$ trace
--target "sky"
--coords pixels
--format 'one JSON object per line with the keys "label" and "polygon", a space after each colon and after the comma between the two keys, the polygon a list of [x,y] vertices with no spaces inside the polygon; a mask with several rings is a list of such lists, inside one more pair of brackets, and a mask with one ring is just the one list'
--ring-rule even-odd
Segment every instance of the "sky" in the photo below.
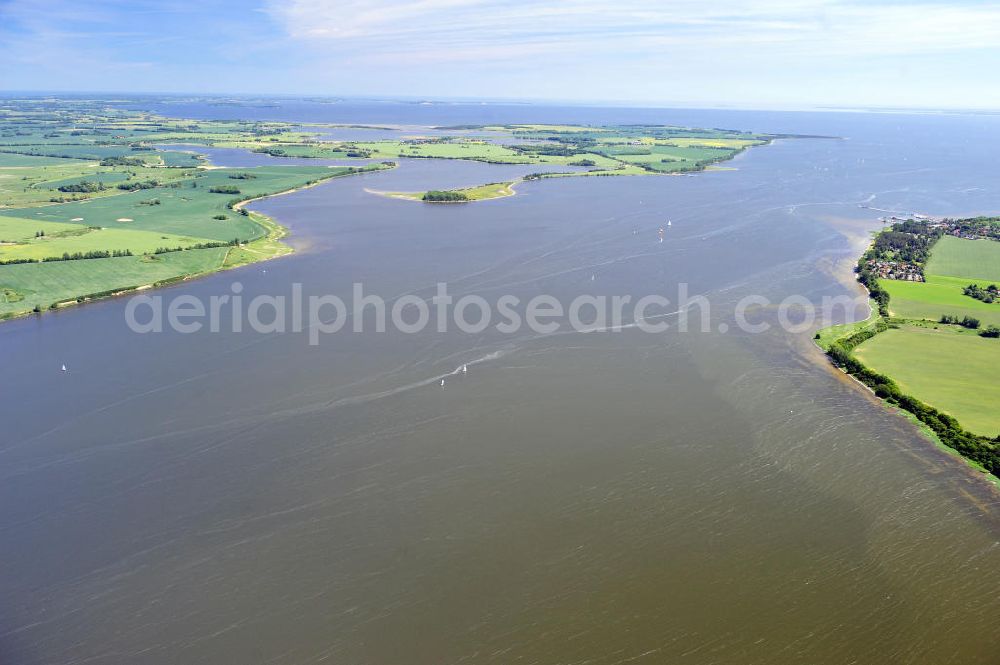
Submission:
{"label": "sky", "polygon": [[0,90],[147,93],[199,93],[441,99],[528,100],[721,106],[742,108],[865,107],[1000,109],[1000,1],[950,0],[560,0],[530,1],[504,0],[0,0]]}

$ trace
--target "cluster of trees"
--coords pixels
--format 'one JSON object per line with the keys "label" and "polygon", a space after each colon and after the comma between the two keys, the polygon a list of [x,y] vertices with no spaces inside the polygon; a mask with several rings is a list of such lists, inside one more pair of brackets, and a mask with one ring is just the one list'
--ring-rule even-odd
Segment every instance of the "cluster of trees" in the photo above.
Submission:
{"label": "cluster of trees", "polygon": [[40,238],[45,236],[44,230],[40,230],[36,232],[34,236],[36,238]]}
{"label": "cluster of trees", "polygon": [[828,354],[833,363],[873,390],[877,396],[911,413],[933,430],[944,444],[954,449],[967,458],[980,464],[993,475],[1000,476],[1000,435],[993,439],[964,430],[956,419],[930,406],[911,396],[903,394],[896,383],[890,378],[869,369],[851,355],[851,351],[859,344],[887,327],[883,320],[879,325],[834,343],[829,349]]}
{"label": "cluster of trees", "polygon": [[[932,247],[941,235],[941,231],[932,231],[926,228],[926,223],[904,222],[894,225],[892,229],[878,234],[872,247],[868,253],[868,258],[886,261],[901,261],[921,265],[928,259]],[[923,231],[911,230],[907,227],[914,224],[923,224]]]}
{"label": "cluster of trees", "polygon": [[956,316],[948,315],[943,315],[938,322],[945,324],[959,325],[969,329],[978,329],[982,322],[978,319],[967,315],[960,319]]}
{"label": "cluster of trees", "polygon": [[247,180],[256,179],[257,176],[253,174],[240,172],[242,173],[235,173],[228,176],[230,179],[243,180]]}
{"label": "cluster of trees", "polygon": [[[873,244],[860,260],[858,270],[860,279],[860,273],[865,270],[865,264],[869,261],[878,261],[882,262],[893,261],[909,263],[921,267],[927,260],[934,245],[943,233],[941,229],[931,229],[928,222],[917,220],[908,220],[896,224],[876,235]],[[863,280],[861,280],[871,291],[871,286]],[[874,285],[874,276],[870,276]]]}
{"label": "cluster of trees", "polygon": [[80,182],[59,186],[58,191],[69,193],[91,193],[105,190],[104,184],[99,182],[85,180]]}
{"label": "cluster of trees", "polygon": [[260,147],[253,150],[253,152],[266,154],[277,157],[283,156],[287,156],[286,152],[284,149],[276,147]]}
{"label": "cluster of trees", "polygon": [[72,253],[64,252],[61,256],[55,257],[47,257],[42,259],[42,262],[48,262],[92,259],[124,257],[133,255],[129,249],[123,250],[93,250],[85,252],[78,252]]}
{"label": "cluster of trees", "polygon": [[593,160],[588,158],[584,158],[567,163],[571,166],[576,166],[589,167],[596,166],[596,162]]}
{"label": "cluster of trees", "polygon": [[986,303],[994,303],[1000,295],[997,285],[992,284],[984,289],[977,284],[971,284],[964,288],[963,293],[966,295]]}
{"label": "cluster of trees", "polygon": [[430,190],[423,195],[422,200],[430,202],[453,202],[468,201],[469,199],[465,193],[454,191]]}
{"label": "cluster of trees", "polygon": [[127,166],[132,167],[145,165],[145,161],[141,158],[118,156],[114,156],[110,157],[106,157],[100,161],[100,166]]}
{"label": "cluster of trees", "polygon": [[238,187],[230,185],[219,185],[210,187],[209,192],[213,193],[230,194],[239,194],[242,192]]}
{"label": "cluster of trees", "polygon": [[1000,338],[1000,327],[992,325],[979,333],[980,336],[987,338]]}
{"label": "cluster of trees", "polygon": [[134,191],[146,189],[152,189],[157,187],[160,185],[159,181],[152,179],[154,180],[140,181],[131,181],[117,184],[117,188],[126,191]]}
{"label": "cluster of trees", "polygon": [[145,205],[150,206],[161,205],[161,201],[157,198],[145,200],[139,202],[140,205]]}

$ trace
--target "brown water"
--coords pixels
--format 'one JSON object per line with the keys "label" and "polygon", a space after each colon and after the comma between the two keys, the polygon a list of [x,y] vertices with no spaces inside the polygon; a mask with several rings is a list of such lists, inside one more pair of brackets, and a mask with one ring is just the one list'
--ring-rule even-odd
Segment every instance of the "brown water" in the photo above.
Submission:
{"label": "brown water", "polygon": [[[984,119],[862,116],[832,123],[844,141],[789,140],[742,155],[735,170],[683,178],[603,178],[525,183],[514,198],[466,206],[430,206],[372,196],[363,189],[410,190],[500,180],[518,168],[422,160],[389,172],[338,181],[255,205],[292,228],[299,255],[164,290],[164,296],[222,294],[238,279],[247,298],[302,282],[306,292],[347,295],[356,280],[370,293],[432,295],[436,282],[447,281],[453,293],[483,295],[674,294],[680,281],[712,301],[712,332],[515,333],[334,334],[312,348],[302,334],[131,334],[123,323],[124,299],[0,325],[4,365],[0,483],[0,663],[769,663],[996,663],[1000,589],[997,493],[825,365],[808,334],[717,332],[742,296],[836,295],[852,292],[823,268],[851,255],[841,229],[879,226],[860,204],[941,214],[999,210],[998,168],[988,149],[1000,135],[1000,122]],[[440,389],[436,379],[465,363],[471,368]],[[656,229],[672,218],[666,243],[656,243]],[[981,139],[967,142],[972,122]]]}

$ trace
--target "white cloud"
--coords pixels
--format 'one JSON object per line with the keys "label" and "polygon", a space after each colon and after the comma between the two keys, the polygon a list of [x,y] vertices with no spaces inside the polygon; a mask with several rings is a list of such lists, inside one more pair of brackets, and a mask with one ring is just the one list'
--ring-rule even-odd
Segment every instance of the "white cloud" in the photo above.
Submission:
{"label": "white cloud", "polygon": [[959,4],[940,2],[909,4],[828,0],[622,0],[612,3],[594,0],[513,3],[490,0],[425,0],[414,2],[395,0],[292,0],[285,2],[272,1],[268,10],[293,39],[336,52],[365,53],[380,59],[400,55],[433,61],[459,61],[472,57],[516,60],[546,54],[601,54],[638,53],[696,57],[722,50],[734,55],[747,48],[756,56],[771,54],[781,57],[841,57],[912,54],[994,48],[1000,41],[1000,3]]}

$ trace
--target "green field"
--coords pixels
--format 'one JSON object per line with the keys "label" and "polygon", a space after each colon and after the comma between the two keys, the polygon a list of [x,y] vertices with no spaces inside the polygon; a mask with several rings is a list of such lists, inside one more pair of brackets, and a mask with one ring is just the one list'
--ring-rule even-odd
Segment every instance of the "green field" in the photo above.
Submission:
{"label": "green field", "polygon": [[128,180],[130,175],[126,170],[94,169],[89,169],[89,171],[85,171],[83,175],[75,175],[71,177],[46,181],[44,183],[44,187],[48,189],[54,189],[58,191],[58,187],[68,185],[73,185],[85,182],[94,182],[106,185],[119,183]]}
{"label": "green field", "polygon": [[892,317],[937,321],[944,315],[963,317],[968,316],[980,319],[984,324],[1000,325],[1000,303],[987,304],[963,294],[963,288],[969,284],[970,280],[966,278],[927,275],[925,283],[890,280],[880,280],[880,284],[891,296],[889,306]]}
{"label": "green field", "polygon": [[[308,137],[285,123],[203,122],[164,118],[140,112],[111,109],[84,101],[68,102],[59,114],[30,101],[0,101],[0,318],[58,304],[272,258],[292,251],[280,241],[286,230],[265,216],[241,210],[238,202],[294,189],[334,177],[391,166],[384,163],[358,168],[289,165],[234,169],[212,168],[187,153],[155,150],[151,144],[187,141],[247,141],[260,146],[282,141],[303,141]],[[121,254],[110,258],[82,258],[88,255]],[[206,248],[202,246],[222,243],[226,246]]]}
{"label": "green field", "polygon": [[30,167],[51,166],[64,165],[69,162],[75,162],[81,164],[88,162],[59,158],[32,156],[13,153],[0,152],[0,168],[21,167]]}
{"label": "green field", "polygon": [[[264,231],[249,218],[232,212],[227,206],[234,200],[248,199],[299,187],[309,182],[348,173],[348,167],[302,166],[274,166],[253,168],[200,170],[191,177],[154,188],[88,200],[43,207],[0,210],[0,215],[44,221],[68,222],[91,226],[151,231],[203,238],[213,241],[245,240],[261,237]],[[211,193],[212,187],[236,187],[240,193]],[[251,174],[254,179],[231,179],[230,175]],[[147,203],[155,200],[161,201],[157,206]],[[214,219],[218,215],[225,215],[225,220]]]}
{"label": "green field", "polygon": [[860,332],[873,328],[881,319],[876,316],[872,316],[867,319],[853,323],[841,324],[829,327],[819,330],[814,338],[814,342],[826,352],[834,342]]}
{"label": "green field", "polygon": [[944,236],[935,244],[925,268],[925,282],[909,282],[894,280],[880,280],[879,284],[890,294],[890,313],[896,317],[937,321],[944,315],[979,318],[985,325],[1000,325],[1000,303],[988,304],[965,295],[962,290],[972,282],[985,286],[994,283],[1000,283],[1000,242],[988,240],[973,240]]}
{"label": "green field", "polygon": [[280,137],[243,137],[233,140],[211,140],[195,136],[192,141],[270,152],[277,156],[327,158],[367,158],[376,159],[415,158],[459,159],[511,164],[555,164],[572,165],[584,160],[591,161],[590,170],[559,174],[563,177],[577,175],[649,175],[696,171],[715,163],[729,159],[747,147],[766,143],[771,137],[724,130],[710,130],[663,126],[626,126],[507,125],[461,128],[465,130],[481,129],[496,132],[510,132],[510,141],[489,141],[463,136],[351,142],[321,141],[310,140],[304,135],[285,134]]}
{"label": "green field", "polygon": [[[159,167],[101,167],[98,162],[85,162],[74,160],[59,160],[59,164],[0,168],[0,209],[47,205],[53,202],[52,198],[75,199],[87,199],[122,194],[117,185],[127,181],[140,182],[154,179],[164,183],[193,176],[196,171],[192,169],[167,169]],[[84,181],[103,183],[106,188],[102,191],[82,193],[60,192],[57,187],[79,183]]]}
{"label": "green field", "polygon": [[[135,254],[153,253],[159,248],[189,247],[213,241],[206,238],[120,228],[95,228],[76,224],[48,223],[12,218],[0,217],[0,236],[5,240],[18,238],[16,244],[0,244],[0,262],[16,259],[30,259],[39,260],[77,252],[84,253],[95,251],[130,251]],[[45,233],[37,238],[33,234],[36,229]]]}
{"label": "green field", "polygon": [[75,300],[86,295],[133,288],[184,276],[209,272],[221,268],[228,248],[214,248],[170,253],[154,256],[145,256],[53,262],[34,264],[0,265],[0,292],[18,294],[12,298],[0,298],[0,317],[17,314],[37,307],[44,309],[58,302]]}
{"label": "green field", "polygon": [[[992,436],[1000,432],[1000,381],[996,381],[996,368],[1000,366],[1000,342],[956,326],[912,323],[883,333],[867,341],[855,350],[858,358],[873,369],[893,377],[906,392],[956,417],[969,431]],[[1000,241],[974,240],[945,236],[935,243],[925,267],[925,283],[881,279],[879,283],[890,295],[889,307],[891,316],[902,319],[936,322],[944,315],[979,319],[983,327],[1000,324],[1000,304],[983,302],[963,294],[963,290],[971,281],[985,285],[1000,281]]]}
{"label": "green field", "polygon": [[979,282],[1000,282],[1000,242],[985,240],[972,240],[946,236],[936,243],[930,258],[925,268],[925,272],[930,275],[951,276]]}
{"label": "green field", "polygon": [[1000,383],[997,379],[997,370],[1000,366],[1000,340],[981,337],[973,331],[966,331],[954,326],[927,326],[905,325],[897,329],[891,329],[866,341],[855,349],[856,357],[873,370],[892,377],[903,391],[957,418],[967,430],[991,437],[1000,434]]}
{"label": "green field", "polygon": [[[291,249],[279,241],[286,231],[267,217],[253,213],[242,214],[235,202],[291,189],[332,177],[354,173],[352,168],[282,166],[239,169],[215,169],[196,172],[191,178],[148,189],[72,203],[0,211],[0,260],[40,259],[74,253],[128,251],[136,256],[5,265],[0,265],[0,316],[16,315],[87,295],[138,287],[164,280],[246,264],[288,253]],[[156,253],[159,248],[186,248],[213,242],[229,242],[239,238],[241,246]],[[212,187],[236,188],[239,192],[212,193]]]}

